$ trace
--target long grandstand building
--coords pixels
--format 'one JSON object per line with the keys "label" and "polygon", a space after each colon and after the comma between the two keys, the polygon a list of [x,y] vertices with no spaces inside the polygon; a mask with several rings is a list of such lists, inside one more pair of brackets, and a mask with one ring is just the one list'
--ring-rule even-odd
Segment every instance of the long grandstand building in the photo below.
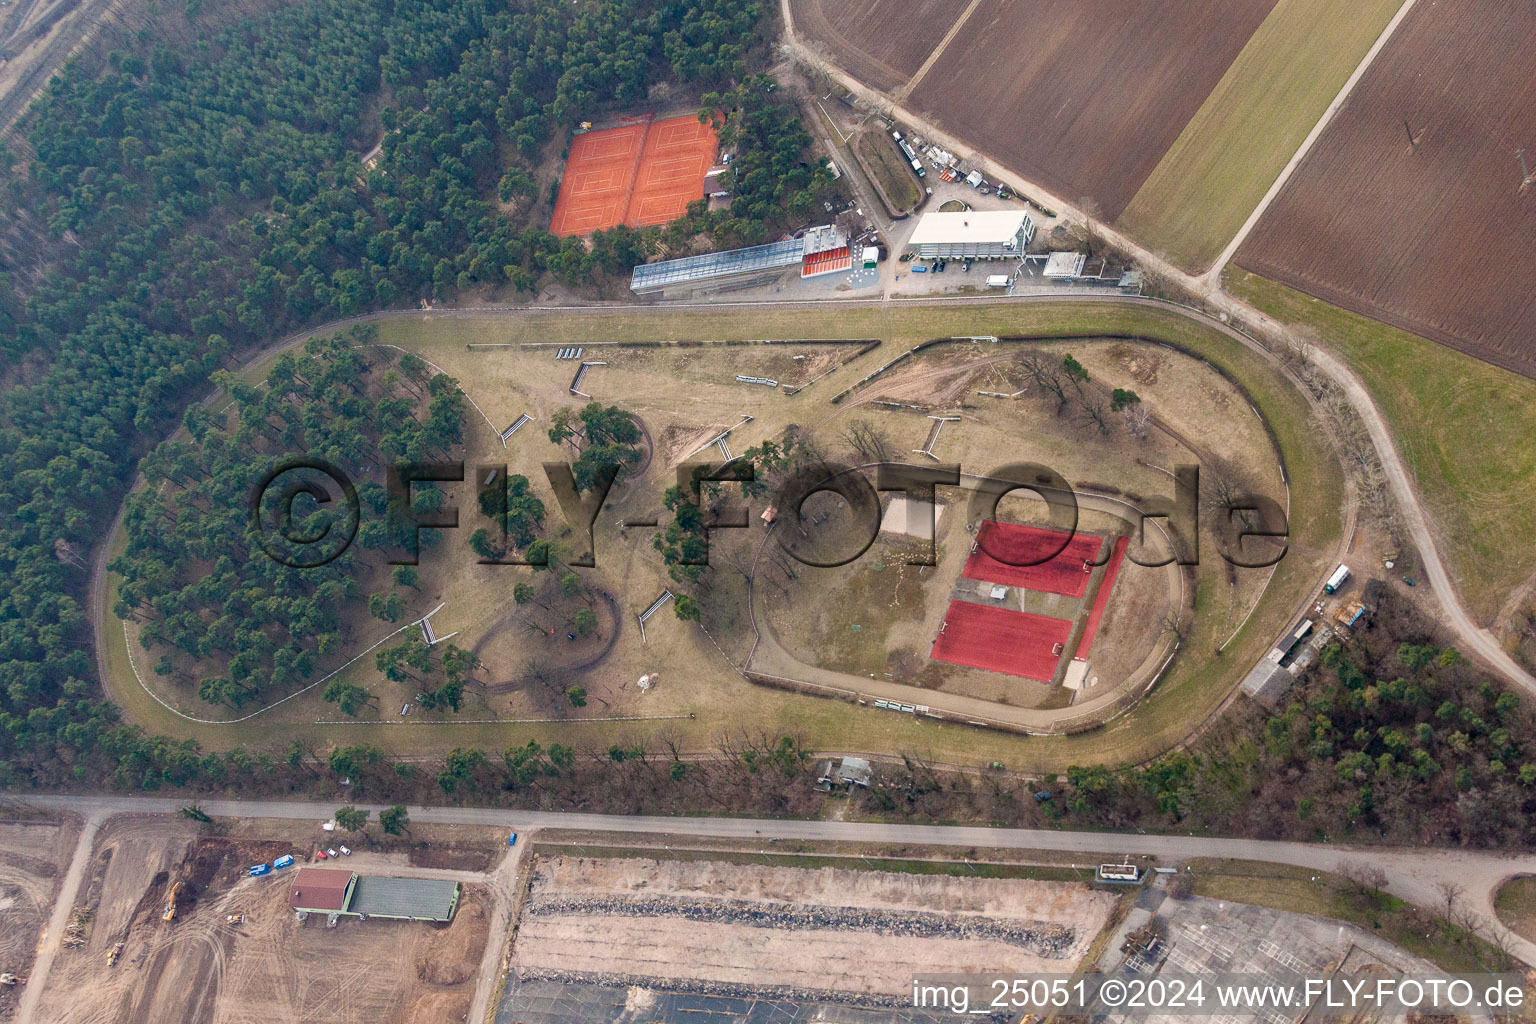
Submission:
{"label": "long grandstand building", "polygon": [[803,236],[767,244],[639,265],[632,272],[631,290],[637,293],[652,293],[675,287],[683,287],[713,282],[747,278],[754,275],[768,276],[799,264],[802,279],[851,270],[853,257],[847,236],[832,224],[807,229]]}
{"label": "long grandstand building", "polygon": [[907,241],[908,252],[921,259],[1016,259],[1022,256],[1033,238],[1035,226],[1027,213],[1020,211],[968,211],[955,212],[932,212],[924,215]]}

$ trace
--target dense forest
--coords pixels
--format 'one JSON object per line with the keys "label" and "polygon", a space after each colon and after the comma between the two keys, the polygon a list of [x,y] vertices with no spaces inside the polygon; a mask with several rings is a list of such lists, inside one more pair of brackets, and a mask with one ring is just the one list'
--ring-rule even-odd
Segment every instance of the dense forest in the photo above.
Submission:
{"label": "dense forest", "polygon": [[1219,734],[1142,767],[1071,769],[1063,817],[1068,822],[1165,829],[1208,828],[1217,832],[1298,839],[1381,838],[1403,846],[1426,843],[1517,847],[1536,843],[1536,716],[1514,693],[1496,686],[1452,648],[1440,646],[1431,628],[1405,598],[1388,590],[1369,627],[1356,632],[1349,643],[1326,647],[1321,664],[1274,714],[1261,714],[1257,708],[1223,723]]}
{"label": "dense forest", "polygon": [[[115,615],[141,622],[137,641],[147,651],[162,651],[153,672],[195,687],[200,700],[238,710],[254,701],[284,695],[313,676],[322,656],[348,648],[348,608],[366,601],[374,617],[393,623],[401,617],[402,599],[395,588],[415,581],[412,575],[398,574],[368,595],[363,580],[384,575],[386,554],[412,544],[406,517],[392,514],[387,490],[378,479],[379,458],[421,460],[459,457],[465,401],[455,380],[428,372],[423,360],[411,354],[360,345],[373,334],[367,326],[308,343],[300,356],[280,355],[260,389],[222,373],[215,375],[236,404],[221,416],[198,404],[187,415],[189,440],[162,442],[141,464],[147,486],[126,499],[126,549],[107,566],[121,575]],[[276,552],[290,562],[264,556],[262,546],[283,542],[281,532],[257,541],[250,536],[247,501],[254,481],[274,473],[294,451],[323,459],[360,482],[357,522],[334,524],[359,540],[323,564],[307,564],[299,550]],[[298,524],[298,535],[320,536],[343,511],[315,506],[309,512],[318,521]],[[441,491],[429,490],[415,504],[442,501]],[[440,533],[428,530],[420,540],[432,544]]]}
{"label": "dense forest", "polygon": [[[66,67],[27,114],[24,145],[0,150],[0,175],[6,182],[0,217],[0,346],[7,389],[0,402],[0,785],[112,779],[143,788],[186,781],[187,750],[121,725],[97,686],[85,610],[89,554],[115,516],[138,458],[176,424],[178,411],[231,359],[304,325],[376,307],[447,298],[466,288],[532,290],[551,277],[578,286],[656,252],[685,250],[700,232],[721,241],[761,241],[830,187],[829,175],[804,151],[809,139],[794,112],[756,72],[768,59],[761,3],[737,0],[624,0],[576,6],[560,2],[306,0],[173,47],[146,30],[135,48]],[[711,212],[698,203],[684,220],[664,228],[600,233],[589,245],[544,231],[549,201],[538,182],[579,119],[644,100],[657,90],[708,100],[739,153],[730,208]],[[303,676],[303,653],[279,643],[277,650]],[[222,697],[238,703],[244,690],[230,679]],[[366,167],[362,155],[377,141],[378,158]]]}

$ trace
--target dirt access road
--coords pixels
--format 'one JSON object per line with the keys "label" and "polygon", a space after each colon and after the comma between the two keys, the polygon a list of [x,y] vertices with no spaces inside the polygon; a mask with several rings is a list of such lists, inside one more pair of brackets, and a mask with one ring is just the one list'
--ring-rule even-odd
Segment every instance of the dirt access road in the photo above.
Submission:
{"label": "dirt access road", "polygon": [[[1228,253],[1208,273],[1198,276],[1189,274],[1107,225],[1093,221],[1073,204],[989,160],[978,161],[987,174],[1054,208],[1066,219],[1092,228],[1101,238],[1136,261],[1191,294],[1202,296],[1219,313],[1242,319],[1276,342],[1302,345],[1311,351],[1311,361],[1341,388],[1368,429],[1412,541],[1418,551],[1434,595],[1444,614],[1444,620],[1465,648],[1532,696],[1536,696],[1536,677],[1513,661],[1492,633],[1474,623],[1449,575],[1409,476],[1386,423],[1362,382],[1341,359],[1270,321],[1260,311],[1221,290],[1219,274]],[[903,108],[827,63],[797,39],[788,0],[780,0],[787,47],[805,61],[820,68],[855,94],[890,108],[891,115],[955,152],[968,152],[964,144],[910,110]],[[1277,187],[1304,156],[1416,1],[1406,0],[1292,160]],[[1246,344],[1267,355],[1267,350],[1224,325],[1218,325]],[[1238,243],[1251,227],[1250,223],[1239,232]]]}
{"label": "dirt access road", "polygon": [[[1224,858],[1276,863],[1332,872],[1379,867],[1386,875],[1388,892],[1422,906],[1434,906],[1443,899],[1437,886],[1448,881],[1459,886],[1480,931],[1506,936],[1513,954],[1536,966],[1536,944],[1508,932],[1495,913],[1492,898],[1504,881],[1518,874],[1536,874],[1536,851],[1503,852],[1403,847],[1366,847],[1194,836],[1131,834],[836,821],[690,817],[626,816],[463,807],[409,807],[412,821],[502,827],[524,833],[543,828],[754,840],[778,839],[969,848],[1077,852],[1095,856],[1107,846],[1126,855],[1151,855],[1171,865],[1195,858]],[[127,813],[178,815],[184,802],[169,798],[40,795],[18,798],[24,803],[77,813],[96,825],[110,815]],[[198,803],[207,814],[223,817],[326,819],[334,812],[334,803],[209,800]],[[60,906],[71,906],[80,880],[77,876],[60,890]],[[49,930],[48,944],[55,944],[68,912]],[[359,805],[361,809],[380,812],[384,805]]]}

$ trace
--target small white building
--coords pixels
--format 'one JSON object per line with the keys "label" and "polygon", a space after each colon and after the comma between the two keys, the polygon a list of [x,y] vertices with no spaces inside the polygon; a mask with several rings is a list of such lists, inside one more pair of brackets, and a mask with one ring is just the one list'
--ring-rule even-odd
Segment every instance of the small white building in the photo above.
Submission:
{"label": "small white building", "polygon": [[1045,278],[1052,279],[1071,279],[1081,276],[1086,260],[1086,254],[1068,251],[1050,253],[1042,273]]}
{"label": "small white building", "polygon": [[921,259],[971,258],[976,259],[1016,259],[1022,255],[1034,236],[1035,225],[1027,213],[1020,211],[969,211],[931,212],[924,215],[908,240],[908,250]]}

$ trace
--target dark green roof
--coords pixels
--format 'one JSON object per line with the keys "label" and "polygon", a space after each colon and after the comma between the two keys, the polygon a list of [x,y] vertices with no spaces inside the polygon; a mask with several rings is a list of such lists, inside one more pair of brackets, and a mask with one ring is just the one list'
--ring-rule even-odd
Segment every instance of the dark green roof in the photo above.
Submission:
{"label": "dark green roof", "polygon": [[415,920],[446,921],[451,919],[459,897],[460,885],[453,881],[429,879],[384,877],[363,875],[358,877],[348,909],[349,913],[367,916]]}

